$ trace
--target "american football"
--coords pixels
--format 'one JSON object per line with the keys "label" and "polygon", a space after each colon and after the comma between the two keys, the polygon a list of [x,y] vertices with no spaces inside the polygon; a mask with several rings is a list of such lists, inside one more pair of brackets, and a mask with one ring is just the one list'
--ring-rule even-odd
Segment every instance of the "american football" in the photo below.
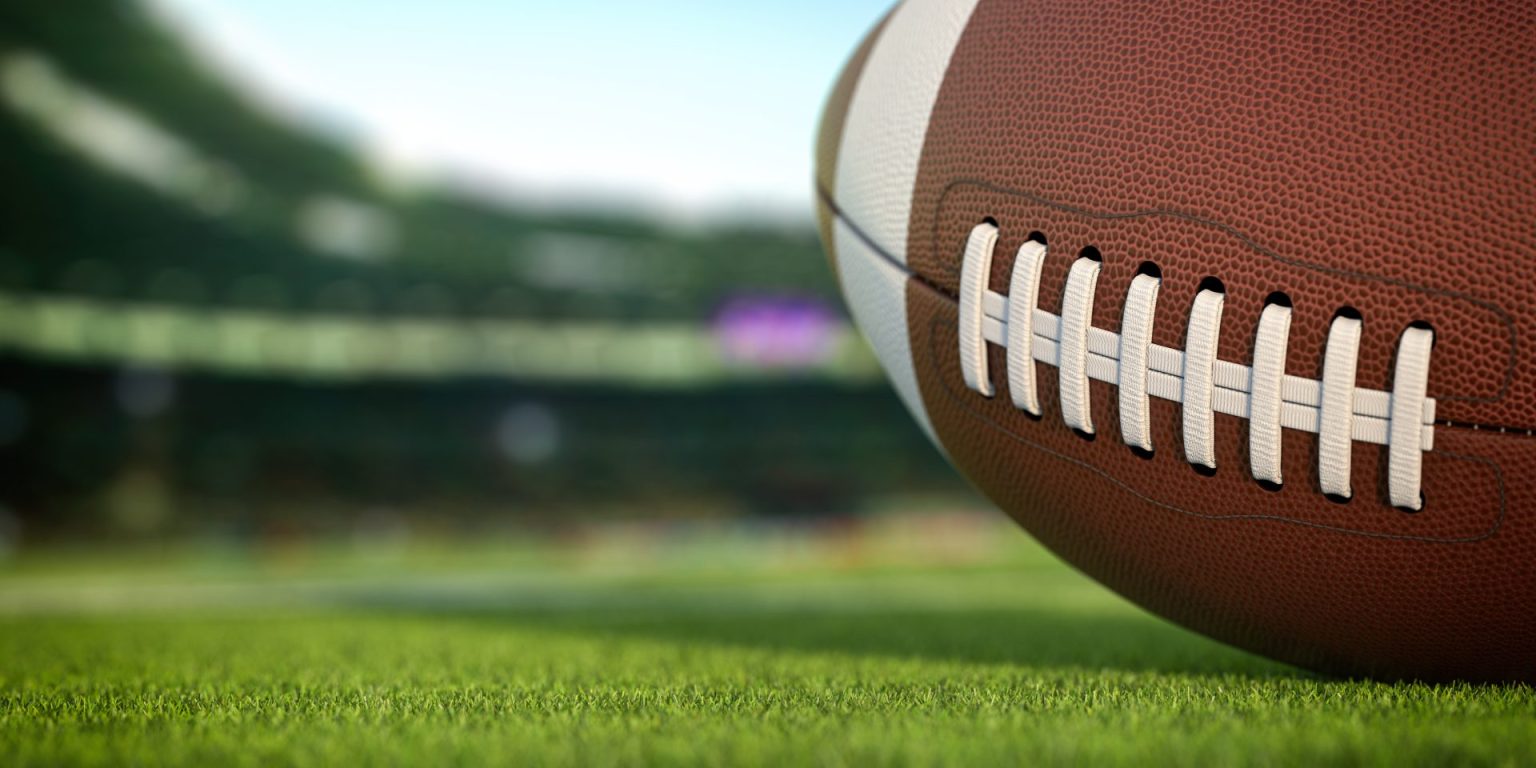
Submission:
{"label": "american football", "polygon": [[1523,346],[1536,327],[1536,150],[1536,6],[1518,3],[1411,3],[1383,6],[1304,2],[1123,3],[907,0],[881,20],[850,59],[825,108],[816,154],[821,233],[850,310],[916,421],[973,484],[1063,559],[1156,614],[1249,651],[1329,674],[1431,680],[1536,680],[1536,363]]}

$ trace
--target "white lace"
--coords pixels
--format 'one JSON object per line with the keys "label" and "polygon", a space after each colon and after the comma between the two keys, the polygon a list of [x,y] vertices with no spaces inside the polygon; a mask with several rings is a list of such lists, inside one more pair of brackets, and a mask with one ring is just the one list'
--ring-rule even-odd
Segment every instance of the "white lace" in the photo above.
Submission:
{"label": "white lace", "polygon": [[1006,297],[987,289],[999,229],[988,221],[973,228],[966,246],[960,281],[960,361],[966,386],[988,397],[995,396],[986,351],[987,342],[1007,348],[1007,377],[1014,406],[1039,417],[1041,413],[1035,381],[1035,362],[1057,367],[1063,422],[1080,433],[1093,434],[1089,379],[1118,386],[1121,434],[1128,446],[1152,452],[1149,396],[1181,404],[1186,461],[1215,470],[1215,413],[1249,419],[1249,455],[1255,480],[1281,485],[1282,428],[1317,433],[1319,445],[1318,481],[1324,494],[1349,499],[1353,441],[1388,446],[1388,495],[1393,506],[1421,509],[1422,453],[1433,448],[1435,401],[1426,394],[1433,331],[1413,325],[1401,332],[1391,393],[1354,386],[1362,324],[1358,317],[1340,314],[1329,329],[1321,382],[1284,373],[1292,309],[1282,304],[1267,304],[1259,318],[1252,367],[1217,358],[1224,292],[1203,288],[1192,303],[1183,351],[1151,343],[1160,277],[1138,273],[1127,290],[1120,334],[1091,325],[1100,264],[1095,258],[1079,257],[1069,269],[1059,316],[1038,309],[1040,278],[1047,249],[1042,243],[1027,241],[1018,251]]}

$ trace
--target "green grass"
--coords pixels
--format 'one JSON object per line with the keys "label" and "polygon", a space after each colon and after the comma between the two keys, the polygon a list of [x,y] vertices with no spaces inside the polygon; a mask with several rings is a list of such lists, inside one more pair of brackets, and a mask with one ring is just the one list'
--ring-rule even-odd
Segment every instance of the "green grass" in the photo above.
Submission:
{"label": "green grass", "polygon": [[461,568],[439,557],[351,568],[347,558],[227,564],[183,556],[101,564],[71,554],[29,558],[0,571],[0,755],[7,766],[77,763],[412,764],[466,763],[771,765],[1152,763],[1251,764],[1522,764],[1536,756],[1536,694],[1528,687],[1430,686],[1326,680],[1229,649],[1149,617],[1034,549],[1023,547],[966,564],[903,565],[892,558],[805,556],[788,563],[691,561],[666,551],[650,561],[595,567],[591,561],[467,555]]}

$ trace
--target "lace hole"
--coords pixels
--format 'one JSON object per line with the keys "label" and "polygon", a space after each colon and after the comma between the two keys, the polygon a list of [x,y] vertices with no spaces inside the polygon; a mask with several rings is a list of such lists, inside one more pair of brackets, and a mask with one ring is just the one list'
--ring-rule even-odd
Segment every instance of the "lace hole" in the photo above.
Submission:
{"label": "lace hole", "polygon": [[1224,294],[1226,293],[1225,285],[1220,279],[1213,276],[1207,276],[1202,279],[1199,284],[1196,293],[1208,291]]}
{"label": "lace hole", "polygon": [[1133,446],[1128,446],[1132,454],[1138,458],[1144,460],[1151,460],[1155,458],[1155,454],[1153,450],[1146,449],[1139,446]]}
{"label": "lace hole", "polygon": [[1344,505],[1352,502],[1352,496],[1344,496],[1339,494],[1329,493],[1325,493],[1324,495],[1327,500],[1333,503]]}
{"label": "lace hole", "polygon": [[1419,505],[1417,509],[1399,506],[1394,508],[1405,514],[1417,514],[1423,511],[1425,507],[1426,501],[1425,494],[1421,491],[1419,495]]}
{"label": "lace hole", "polygon": [[1198,474],[1204,477],[1215,477],[1218,468],[1201,464],[1190,463],[1189,466]]}
{"label": "lace hole", "polygon": [[1290,308],[1294,307],[1292,300],[1289,295],[1281,291],[1276,291],[1269,294],[1264,301],[1264,306],[1275,305]]}
{"label": "lace hole", "polygon": [[1099,250],[1094,246],[1090,245],[1084,247],[1079,253],[1079,258],[1085,258],[1096,262],[1103,263],[1102,255]]}
{"label": "lace hole", "polygon": [[1077,428],[1073,428],[1072,430],[1075,435],[1088,442],[1093,442],[1096,438],[1096,434]]}
{"label": "lace hole", "polygon": [[1155,263],[1148,261],[1144,261],[1138,267],[1136,271],[1137,275],[1146,275],[1161,280],[1162,276],[1160,267]]}
{"label": "lace hole", "polygon": [[1256,479],[1256,482],[1261,489],[1271,493],[1283,491],[1283,485],[1266,479]]}

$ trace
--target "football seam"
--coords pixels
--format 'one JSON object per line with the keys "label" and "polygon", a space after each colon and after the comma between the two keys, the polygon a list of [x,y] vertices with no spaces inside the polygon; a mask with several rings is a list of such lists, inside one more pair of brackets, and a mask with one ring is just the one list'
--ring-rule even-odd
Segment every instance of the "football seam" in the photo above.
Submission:
{"label": "football seam", "polygon": [[[1422,506],[1420,452],[1432,445],[1434,400],[1423,396],[1432,331],[1407,328],[1399,342],[1397,370],[1389,392],[1356,386],[1354,349],[1358,342],[1359,319],[1336,316],[1329,334],[1323,376],[1316,380],[1284,374],[1281,359],[1264,368],[1264,353],[1285,350],[1284,339],[1263,338],[1279,310],[1288,328],[1290,308],[1267,307],[1250,366],[1216,357],[1224,290],[1203,287],[1190,310],[1184,350],[1150,343],[1151,320],[1159,278],[1139,274],[1132,282],[1119,332],[1093,326],[1091,315],[1100,266],[1097,256],[1078,256],[1067,277],[1059,315],[1038,308],[1039,271],[1048,251],[1044,244],[1028,240],[1017,252],[1006,297],[986,287],[997,245],[998,227],[990,218],[975,226],[968,238],[961,272],[958,327],[961,370],[967,388],[989,398],[995,396],[987,354],[988,344],[1007,350],[1007,379],[1013,405],[1037,418],[1043,414],[1034,395],[1037,362],[1058,368],[1061,417],[1069,428],[1088,435],[1095,431],[1088,388],[1091,381],[1102,381],[1118,388],[1120,430],[1127,445],[1151,451],[1146,411],[1150,397],[1180,404],[1185,460],[1210,471],[1215,471],[1215,414],[1231,415],[1248,421],[1252,477],[1282,483],[1279,460],[1284,429],[1317,433],[1320,480],[1323,492],[1348,499],[1353,493],[1349,482],[1351,442],[1366,442],[1389,446],[1389,492],[1394,506],[1415,511]],[[1136,311],[1138,294],[1145,299],[1140,316]]]}
{"label": "football seam", "polygon": [[[1450,459],[1486,464],[1494,471],[1497,487],[1498,511],[1488,530],[1476,536],[1458,537],[1442,537],[1384,533],[1324,524],[1277,515],[1247,514],[1221,515],[1197,512],[1157,499],[1135,488],[1115,475],[1088,462],[1066,455],[1023,436],[972,407],[954,388],[948,377],[941,377],[941,390],[952,405],[1010,439],[1055,458],[1093,472],[1145,502],[1196,518],[1214,521],[1270,521],[1296,525],[1343,534],[1382,539],[1441,544],[1462,544],[1483,541],[1495,535],[1501,527],[1507,513],[1507,497],[1503,468],[1497,461],[1487,457],[1467,455],[1439,450],[1428,451]],[[929,324],[926,352],[935,366],[941,357],[935,346],[938,342],[940,322],[936,317]]]}
{"label": "football seam", "polygon": [[[1510,336],[1511,360],[1499,395],[1490,399],[1473,396],[1437,395],[1438,400],[1474,402],[1499,402],[1504,398],[1513,378],[1513,362],[1518,339],[1512,318],[1497,305],[1462,294],[1434,289],[1378,276],[1351,273],[1344,270],[1335,270],[1270,254],[1272,258],[1301,267],[1338,272],[1347,276],[1378,280],[1429,293],[1436,293],[1478,304],[1495,313],[1505,325]],[[943,287],[920,273],[914,271],[891,254],[847,215],[824,185],[817,183],[816,195],[837,220],[843,223],[854,236],[889,265],[915,281],[954,301],[959,300]],[[1536,438],[1536,428],[1447,420],[1435,420],[1434,425],[1459,430],[1491,432],[1515,438]],[[1103,218],[1124,218],[1163,214],[1177,216],[1225,229],[1246,242],[1253,242],[1238,232],[1217,222],[1209,222],[1194,216],[1171,211],[1149,211],[1136,214],[1105,214]],[[1024,192],[1010,190],[983,182],[968,181],[997,192],[1022,196],[1040,203],[1074,212],[1078,209],[1044,200]],[[932,243],[937,247],[937,218],[936,216]],[[1268,253],[1254,242],[1253,247],[1263,253]],[[948,187],[940,198],[940,206],[948,191]],[[1090,212],[1082,211],[1084,215],[1095,216]]]}
{"label": "football seam", "polygon": [[[1109,212],[1095,211],[1059,202],[1022,190],[1010,188],[977,179],[959,178],[946,184],[934,205],[930,241],[934,253],[942,252],[939,246],[940,212],[950,194],[957,189],[967,186],[1005,195],[1022,198],[1035,204],[1092,219],[1109,220],[1124,220],[1164,216],[1212,228],[1236,239],[1261,255],[1286,265],[1332,274],[1351,279],[1375,282],[1467,302],[1493,313],[1504,327],[1509,339],[1509,351],[1498,393],[1493,396],[1465,395],[1436,395],[1437,400],[1480,403],[1500,403],[1507,397],[1513,382],[1519,347],[1518,332],[1511,315],[1498,304],[1464,293],[1434,288],[1384,276],[1331,267],[1281,255],[1228,224],[1173,209],[1151,209],[1127,212]],[[958,267],[946,264],[946,277],[958,276]],[[943,294],[955,298],[948,290],[935,286]],[[902,265],[909,275],[915,274]],[[871,242],[872,247],[885,254]]]}

